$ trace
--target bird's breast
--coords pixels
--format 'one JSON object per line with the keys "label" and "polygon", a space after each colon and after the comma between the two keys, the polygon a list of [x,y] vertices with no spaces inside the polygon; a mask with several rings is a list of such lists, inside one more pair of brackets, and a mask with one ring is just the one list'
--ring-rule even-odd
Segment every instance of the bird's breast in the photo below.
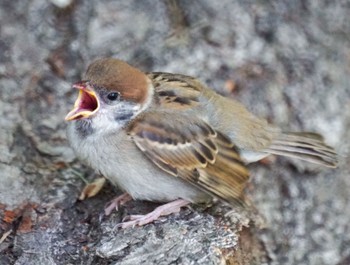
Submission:
{"label": "bird's breast", "polygon": [[78,157],[83,160],[90,166],[105,177],[115,185],[127,192],[135,199],[154,201],[162,201],[166,202],[181,198],[191,201],[198,201],[207,200],[207,195],[176,177],[170,175],[159,168],[148,159],[138,148],[134,143],[131,137],[123,130],[113,134],[97,134],[93,133],[85,137],[81,137],[77,132],[74,132],[74,128],[69,128],[68,135],[70,142]]}

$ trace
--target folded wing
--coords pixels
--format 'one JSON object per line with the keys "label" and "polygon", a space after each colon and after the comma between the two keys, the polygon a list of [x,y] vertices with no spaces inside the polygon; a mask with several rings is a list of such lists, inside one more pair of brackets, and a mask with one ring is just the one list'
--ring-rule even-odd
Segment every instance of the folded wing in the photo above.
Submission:
{"label": "folded wing", "polygon": [[161,169],[167,172],[175,177],[179,177],[205,191],[231,204],[244,204],[242,197],[242,192],[249,178],[249,174],[238,153],[234,145],[227,137],[211,128],[207,123],[202,120],[184,115],[169,113],[155,113],[149,112],[130,125],[129,132],[135,143],[146,156]]}

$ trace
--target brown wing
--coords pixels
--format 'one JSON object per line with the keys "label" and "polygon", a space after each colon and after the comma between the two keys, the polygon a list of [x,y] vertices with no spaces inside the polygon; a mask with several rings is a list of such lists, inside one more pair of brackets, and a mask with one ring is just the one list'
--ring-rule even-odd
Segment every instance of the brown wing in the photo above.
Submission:
{"label": "brown wing", "polygon": [[204,191],[232,204],[243,204],[242,197],[242,192],[249,177],[248,172],[232,142],[226,137],[220,133],[214,130],[207,124],[204,121],[183,115],[178,115],[171,113],[151,113],[151,111],[130,125],[129,132],[135,143],[145,155],[159,167],[170,174],[181,178],[196,186]]}
{"label": "brown wing", "polygon": [[184,75],[179,74],[175,74],[160,72],[147,73],[147,76],[152,80],[155,91],[159,100],[160,105],[166,104],[167,109],[172,108],[179,110],[191,108],[197,106],[199,103],[199,98],[201,94],[202,88],[203,85],[196,79],[192,77]]}

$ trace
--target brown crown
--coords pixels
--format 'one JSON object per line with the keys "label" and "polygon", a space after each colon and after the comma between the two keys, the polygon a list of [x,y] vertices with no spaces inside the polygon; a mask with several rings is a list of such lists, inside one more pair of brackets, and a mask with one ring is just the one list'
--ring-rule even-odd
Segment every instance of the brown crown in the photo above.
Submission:
{"label": "brown crown", "polygon": [[123,99],[132,101],[141,104],[145,102],[147,98],[148,92],[148,79],[144,73],[122,61],[117,59],[111,58],[107,58],[103,59],[99,59],[92,63],[88,68],[85,75],[85,80],[88,80],[95,85],[99,87],[103,87],[109,91],[118,91],[121,95]]}

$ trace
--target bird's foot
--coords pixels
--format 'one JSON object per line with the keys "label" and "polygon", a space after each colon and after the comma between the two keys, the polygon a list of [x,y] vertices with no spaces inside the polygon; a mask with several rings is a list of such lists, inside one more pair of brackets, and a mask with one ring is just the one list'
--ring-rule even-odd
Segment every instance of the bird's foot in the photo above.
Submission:
{"label": "bird's foot", "polygon": [[128,201],[132,200],[132,197],[127,193],[123,193],[123,194],[115,198],[107,204],[107,205],[104,210],[105,211],[105,215],[107,216],[111,214],[113,210],[119,211],[118,210],[119,206],[121,206],[128,202]]}
{"label": "bird's foot", "polygon": [[[167,203],[156,208],[156,209],[149,213],[145,215],[131,215],[124,218],[122,223],[119,224],[115,227],[119,228],[123,228],[133,227],[137,225],[140,226],[144,226],[142,225],[148,224],[156,220],[161,216],[164,216],[169,215],[172,213],[177,213],[180,211],[181,207],[183,207],[191,203],[183,199],[177,199],[177,200]],[[125,221],[128,220],[130,221]]]}

